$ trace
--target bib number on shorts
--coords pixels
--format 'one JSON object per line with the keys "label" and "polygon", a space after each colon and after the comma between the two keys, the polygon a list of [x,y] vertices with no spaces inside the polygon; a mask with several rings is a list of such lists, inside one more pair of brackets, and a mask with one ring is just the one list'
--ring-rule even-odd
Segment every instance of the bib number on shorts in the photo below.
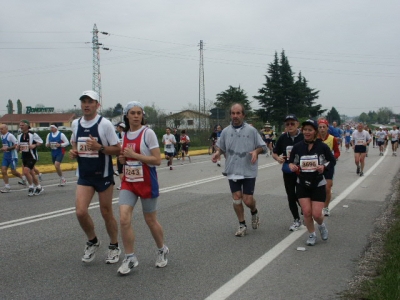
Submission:
{"label": "bib number on shorts", "polygon": [[143,167],[141,162],[135,161],[127,161],[125,167],[124,165],[124,170],[125,180],[128,182],[142,182],[144,181],[143,174]]}

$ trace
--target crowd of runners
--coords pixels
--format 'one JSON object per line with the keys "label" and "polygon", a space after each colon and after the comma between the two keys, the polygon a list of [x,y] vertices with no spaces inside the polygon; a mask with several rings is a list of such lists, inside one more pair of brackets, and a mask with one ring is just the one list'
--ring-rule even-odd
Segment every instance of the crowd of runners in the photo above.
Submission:
{"label": "crowd of runners", "polygon": [[[140,102],[132,101],[126,104],[123,111],[123,121],[115,125],[97,113],[100,104],[98,94],[93,91],[84,91],[80,97],[82,117],[73,121],[70,140],[52,123],[45,142],[31,129],[29,120],[20,120],[20,134],[16,137],[8,131],[7,124],[0,125],[3,158],[2,165],[2,174],[5,185],[1,192],[8,194],[11,190],[8,174],[8,168],[14,176],[19,178],[19,183],[28,186],[28,196],[41,195],[44,190],[41,184],[41,175],[35,166],[38,159],[37,147],[43,144],[51,150],[51,157],[61,187],[67,183],[61,168],[66,147],[71,146],[69,157],[77,160],[76,217],[87,239],[81,261],[89,264],[95,257],[101,243],[97,237],[93,221],[89,213],[89,206],[96,191],[99,197],[100,209],[110,241],[105,262],[111,264],[120,262],[121,250],[118,241],[118,228],[120,228],[125,254],[117,273],[124,275],[139,264],[135,252],[135,238],[132,222],[134,208],[140,198],[145,222],[148,226],[157,248],[156,268],[167,266],[169,249],[165,244],[163,229],[157,218],[157,205],[159,189],[156,167],[162,163],[160,146],[155,132],[146,126],[144,106]],[[297,230],[304,224],[309,232],[306,245],[313,246],[317,241],[315,221],[322,240],[328,240],[328,230],[324,218],[330,216],[329,207],[336,164],[340,157],[344,142],[346,151],[354,150],[355,174],[364,176],[365,162],[370,144],[377,147],[382,156],[390,140],[393,157],[397,155],[399,131],[395,125],[390,131],[380,127],[372,131],[361,122],[354,127],[348,125],[341,130],[334,121],[331,125],[324,117],[317,120],[308,119],[300,124],[295,114],[289,114],[283,119],[284,133],[276,134],[268,122],[260,132],[245,121],[247,115],[242,104],[233,104],[230,109],[231,124],[224,128],[218,125],[210,136],[213,148],[212,161],[219,167],[223,166],[222,172],[227,178],[231,193],[233,209],[237,217],[238,225],[234,235],[242,238],[247,234],[246,209],[249,208],[252,230],[260,227],[260,215],[254,195],[260,154],[271,156],[280,164],[289,208],[293,221],[289,227],[290,232]],[[161,140],[168,168],[173,171],[174,157],[183,164],[186,158],[191,162],[189,153],[190,139],[185,130],[167,128]],[[115,182],[114,175],[120,176],[119,195],[119,226],[113,212],[112,199]],[[22,159],[22,174],[17,171],[19,151]],[[113,166],[112,157],[117,157],[117,170]]]}

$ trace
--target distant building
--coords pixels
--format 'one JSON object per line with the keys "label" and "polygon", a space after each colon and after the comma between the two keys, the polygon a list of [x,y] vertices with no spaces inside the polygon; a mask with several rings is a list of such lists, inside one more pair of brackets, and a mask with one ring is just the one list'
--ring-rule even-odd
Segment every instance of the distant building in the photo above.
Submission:
{"label": "distant building", "polygon": [[173,114],[166,116],[166,125],[167,127],[183,129],[195,129],[193,130],[202,129],[210,129],[210,118],[208,114],[199,113],[199,112],[191,110],[183,110],[183,111]]}
{"label": "distant building", "polygon": [[75,113],[46,113],[42,114],[38,113],[33,113],[29,114],[6,114],[0,117],[0,123],[8,125],[9,131],[16,131],[19,129],[19,125],[20,121],[25,119],[29,121],[33,129],[38,127],[42,128],[44,127],[48,128],[51,123],[55,123],[58,127],[63,126],[69,128],[71,127],[71,124],[75,117]]}

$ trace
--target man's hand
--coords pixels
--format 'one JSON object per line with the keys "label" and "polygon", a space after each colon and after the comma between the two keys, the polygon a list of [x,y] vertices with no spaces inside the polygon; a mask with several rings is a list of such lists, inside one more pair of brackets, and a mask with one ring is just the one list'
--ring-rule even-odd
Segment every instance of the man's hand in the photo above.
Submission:
{"label": "man's hand", "polygon": [[251,160],[252,165],[253,164],[258,160],[258,156],[259,152],[256,148],[256,150],[254,150],[248,153],[252,156]]}
{"label": "man's hand", "polygon": [[78,151],[73,149],[72,148],[69,152],[69,155],[70,159],[76,159],[78,156]]}
{"label": "man's hand", "polygon": [[86,140],[86,143],[87,147],[93,151],[99,151],[101,149],[102,145],[99,144],[93,136],[89,135],[89,139]]}
{"label": "man's hand", "polygon": [[213,163],[216,163],[219,159],[220,161],[220,153],[218,149],[212,156],[212,159],[211,159]]}

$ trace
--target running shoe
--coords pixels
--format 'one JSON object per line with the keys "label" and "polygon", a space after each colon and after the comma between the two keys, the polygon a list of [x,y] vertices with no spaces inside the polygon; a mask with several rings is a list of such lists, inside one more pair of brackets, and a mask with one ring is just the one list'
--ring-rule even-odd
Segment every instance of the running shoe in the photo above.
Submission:
{"label": "running shoe", "polygon": [[252,215],[252,227],[253,229],[257,229],[258,228],[260,224],[259,220],[259,216],[258,211],[256,214]]}
{"label": "running shoe", "polygon": [[40,188],[36,187],[34,193],[35,196],[39,195],[44,191],[43,187]]}
{"label": "running shoe", "polygon": [[173,168],[174,167],[170,166],[170,170],[173,170]]}
{"label": "running shoe", "polygon": [[321,239],[323,240],[327,240],[328,238],[328,231],[325,224],[323,223],[322,225],[318,225],[318,229],[319,229],[321,235]]}
{"label": "running shoe", "polygon": [[33,188],[29,188],[28,192],[28,196],[33,196],[34,194],[34,189]]}
{"label": "running shoe", "polygon": [[364,175],[364,174],[361,170],[360,175],[360,177]]}
{"label": "running shoe", "polygon": [[25,180],[21,179],[23,180],[18,181],[18,184],[26,186],[26,180]]}
{"label": "running shoe", "polygon": [[357,168],[356,173],[359,174],[360,172],[360,167],[358,165]]}
{"label": "running shoe", "polygon": [[328,207],[324,208],[322,210],[324,216],[330,216],[330,211]]}
{"label": "running shoe", "polygon": [[306,245],[313,246],[314,246],[316,242],[317,238],[315,234],[310,234],[308,238],[306,243],[308,244]]}
{"label": "running shoe", "polygon": [[60,186],[65,186],[66,184],[66,179],[65,178],[61,178],[60,181],[59,187]]}
{"label": "running shoe", "polygon": [[84,251],[84,256],[83,254],[82,260],[83,262],[88,263],[92,261],[95,257],[95,254],[98,249],[99,249],[101,243],[98,239],[97,243],[92,243],[88,241],[86,244]]}
{"label": "running shoe", "polygon": [[9,187],[5,187],[1,190],[0,191],[2,193],[9,193],[10,192],[10,188]]}
{"label": "running shoe", "polygon": [[218,168],[219,167],[221,166],[221,162],[219,160],[217,163]]}
{"label": "running shoe", "polygon": [[42,183],[42,173],[39,173],[38,178],[40,183],[41,181]]}
{"label": "running shoe", "polygon": [[117,190],[121,190],[121,185],[117,187]]}
{"label": "running shoe", "polygon": [[301,225],[301,221],[299,219],[295,219],[293,223],[289,228],[290,231],[297,231]]}
{"label": "running shoe", "polygon": [[138,261],[135,255],[129,257],[124,259],[122,263],[117,272],[122,275],[126,275],[126,274],[130,273],[131,269],[138,266]]}
{"label": "running shoe", "polygon": [[120,248],[114,245],[109,245],[106,261],[107,264],[113,264],[118,262],[121,252]]}
{"label": "running shoe", "polygon": [[242,237],[246,235],[247,230],[247,226],[245,225],[243,225],[241,224],[238,229],[236,233],[235,232],[235,236],[240,237]]}
{"label": "running shoe", "polygon": [[117,170],[115,171],[114,172],[114,176],[119,176],[119,172]]}
{"label": "running shoe", "polygon": [[164,245],[164,246],[162,250],[158,250],[157,259],[155,265],[158,268],[162,268],[166,266],[168,262],[168,259],[166,258],[169,253],[169,251],[168,247]]}

